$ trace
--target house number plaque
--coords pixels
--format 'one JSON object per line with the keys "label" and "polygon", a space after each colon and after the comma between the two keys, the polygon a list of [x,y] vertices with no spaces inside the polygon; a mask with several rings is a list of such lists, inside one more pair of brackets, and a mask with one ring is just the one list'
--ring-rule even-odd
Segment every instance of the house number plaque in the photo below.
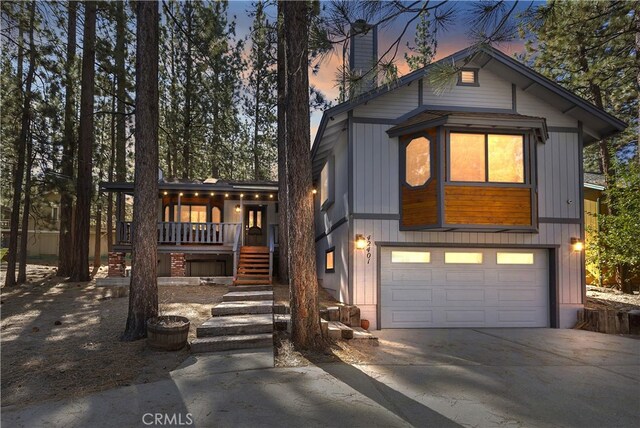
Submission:
{"label": "house number plaque", "polygon": [[371,256],[372,258],[371,249],[371,235],[369,235],[365,238],[367,239],[366,256],[367,260],[367,264],[370,264]]}

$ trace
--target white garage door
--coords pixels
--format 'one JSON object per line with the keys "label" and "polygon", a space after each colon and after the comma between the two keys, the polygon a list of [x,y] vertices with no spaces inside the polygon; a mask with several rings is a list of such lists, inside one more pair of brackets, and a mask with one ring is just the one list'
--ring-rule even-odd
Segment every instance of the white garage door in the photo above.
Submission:
{"label": "white garage door", "polygon": [[385,247],[381,253],[381,328],[494,327],[549,327],[548,250],[479,249],[475,248],[427,248]]}

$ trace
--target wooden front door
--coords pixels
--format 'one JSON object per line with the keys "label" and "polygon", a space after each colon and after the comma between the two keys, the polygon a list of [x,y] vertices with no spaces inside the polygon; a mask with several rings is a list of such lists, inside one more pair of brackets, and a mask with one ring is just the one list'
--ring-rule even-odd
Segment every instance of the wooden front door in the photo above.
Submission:
{"label": "wooden front door", "polygon": [[245,205],[244,210],[244,245],[253,246],[263,246],[267,245],[267,229],[266,208],[265,206],[251,205]]}

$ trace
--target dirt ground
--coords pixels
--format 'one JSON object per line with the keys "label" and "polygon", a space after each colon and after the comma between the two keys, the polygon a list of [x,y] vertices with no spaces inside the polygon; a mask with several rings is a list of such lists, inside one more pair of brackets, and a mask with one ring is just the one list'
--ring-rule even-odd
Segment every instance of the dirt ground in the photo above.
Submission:
{"label": "dirt ground", "polygon": [[[186,348],[176,352],[165,352],[149,349],[144,340],[133,342],[122,342],[118,339],[125,326],[129,298],[105,298],[105,288],[95,286],[95,282],[69,283],[55,276],[55,268],[30,264],[28,272],[29,283],[18,287],[1,290],[0,322],[1,354],[1,386],[2,406],[21,406],[50,399],[60,399],[125,385],[151,382],[165,377],[190,354]],[[160,315],[182,315],[190,319],[190,340],[194,338],[196,327],[210,317],[210,309],[227,291],[227,286],[159,286]],[[95,277],[105,276],[107,269],[101,269]]]}
{"label": "dirt ground", "polygon": [[637,291],[634,295],[628,294],[624,294],[611,288],[607,288],[591,286],[587,286],[587,302],[586,307],[592,309],[608,309],[620,311],[640,310],[640,295]]}

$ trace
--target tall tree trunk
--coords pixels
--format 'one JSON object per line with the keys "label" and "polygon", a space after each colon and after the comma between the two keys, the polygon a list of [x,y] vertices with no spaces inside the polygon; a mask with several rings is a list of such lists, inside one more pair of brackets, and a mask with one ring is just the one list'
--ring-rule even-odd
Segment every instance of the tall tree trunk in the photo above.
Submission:
{"label": "tall tree trunk", "polygon": [[[115,112],[116,102],[116,97],[115,94],[112,98],[112,103],[111,108],[112,110],[110,126],[110,152],[108,168],[108,181],[113,183],[114,176],[116,140],[116,124],[117,116]],[[112,251],[113,241],[113,206],[114,202],[113,197],[113,192],[108,192],[107,196],[106,223],[107,245],[108,251]],[[115,75],[112,84],[112,88],[115,89]],[[114,90],[111,91],[115,93]]]}
{"label": "tall tree trunk", "polygon": [[288,164],[287,169],[288,197],[287,210],[290,222],[289,231],[290,286],[292,295],[291,306],[292,332],[292,340],[299,349],[319,348],[322,343],[318,305],[318,287],[315,258],[312,185],[310,147],[309,89],[308,70],[308,46],[309,6],[307,2],[287,2],[284,7],[286,51],[287,63],[286,132]]}
{"label": "tall tree trunk", "polygon": [[186,63],[185,68],[185,86],[184,90],[185,94],[183,134],[183,160],[184,164],[182,178],[187,179],[191,177],[191,168],[190,163],[191,151],[191,119],[192,89],[192,65],[193,67],[191,39],[193,34],[192,28],[193,20],[193,12],[190,2],[186,2],[184,6],[185,8],[186,30],[186,46],[185,59]]}
{"label": "tall tree trunk", "polygon": [[157,235],[158,163],[158,128],[159,122],[158,95],[159,23],[158,2],[137,2],[136,98],[135,133],[135,169],[132,248],[132,275],[130,287],[129,309],[126,327],[122,340],[136,340],[146,336],[146,321],[158,314],[157,263]]}
{"label": "tall tree trunk", "polygon": [[285,49],[286,41],[284,35],[284,4],[286,0],[278,0],[278,24],[277,63],[277,135],[278,157],[278,178],[279,188],[278,192],[279,208],[279,245],[278,252],[279,258],[278,269],[280,282],[289,283],[288,232],[287,189],[287,172],[286,121],[285,101],[286,97],[286,60]]}
{"label": "tall tree trunk", "polygon": [[101,244],[102,222],[102,203],[99,196],[96,203],[95,226],[94,251],[94,259],[93,263],[94,273],[98,273],[97,272],[101,265]]}
{"label": "tall tree trunk", "polygon": [[88,259],[89,253],[90,215],[92,188],[92,160],[94,141],[94,113],[95,61],[96,25],[96,2],[88,0],[85,5],[81,90],[80,120],[78,157],[78,170],[76,188],[75,220],[73,238],[73,263],[70,280],[75,281],[86,281],[90,280]]}
{"label": "tall tree trunk", "polygon": [[31,200],[32,174],[33,158],[33,142],[30,140],[31,136],[29,132],[26,150],[27,151],[26,156],[27,163],[26,168],[26,173],[24,189],[25,194],[23,203],[22,222],[21,228],[22,230],[22,235],[20,241],[20,247],[18,265],[19,265],[17,283],[22,284],[26,282],[27,253],[28,235]]}
{"label": "tall tree trunk", "polygon": [[62,182],[60,189],[60,222],[58,252],[58,263],[57,276],[67,276],[71,275],[72,259],[72,254],[69,250],[72,246],[72,231],[73,203],[72,188],[74,173],[74,161],[76,144],[74,134],[75,110],[74,106],[76,81],[74,81],[73,70],[75,66],[76,50],[76,28],[77,2],[70,0],[68,5],[67,46],[65,68],[65,98],[63,155],[61,164]]}
{"label": "tall tree trunk", "polygon": [[635,48],[636,56],[635,54],[636,66],[636,87],[638,102],[638,121],[636,141],[636,161],[640,164],[640,57],[637,52],[640,52],[640,8],[637,2],[634,11],[635,33]]}
{"label": "tall tree trunk", "polygon": [[126,17],[124,8],[125,2],[120,0],[116,5],[116,43],[114,55],[115,57],[116,81],[117,85],[117,112],[115,161],[116,175],[116,181],[121,182],[126,181],[126,88],[127,84],[125,60],[127,54],[126,49]]}
{"label": "tall tree trunk", "polygon": [[260,75],[261,71],[256,72],[256,83],[255,104],[254,123],[253,144],[254,176],[254,180],[258,180],[261,178],[259,168],[259,156],[258,143],[259,135],[260,97],[261,79]]}
{"label": "tall tree trunk", "polygon": [[[32,87],[35,71],[35,63],[36,55],[33,35],[35,22],[35,1],[30,2],[29,21],[29,44],[30,48],[29,57],[29,66],[26,77],[20,131],[16,146],[17,152],[17,162],[14,173],[13,182],[13,195],[12,208],[10,220],[10,230],[7,259],[7,274],[5,280],[5,286],[11,286],[16,285],[16,278],[15,271],[17,258],[18,242],[18,232],[20,216],[20,208],[22,196],[22,189],[25,166],[25,154],[31,118],[31,109]],[[26,240],[27,231],[23,229],[21,239]],[[22,68],[22,57],[18,61],[18,66]],[[22,77],[22,72],[20,72],[18,77]],[[20,28],[24,24],[20,21]]]}

